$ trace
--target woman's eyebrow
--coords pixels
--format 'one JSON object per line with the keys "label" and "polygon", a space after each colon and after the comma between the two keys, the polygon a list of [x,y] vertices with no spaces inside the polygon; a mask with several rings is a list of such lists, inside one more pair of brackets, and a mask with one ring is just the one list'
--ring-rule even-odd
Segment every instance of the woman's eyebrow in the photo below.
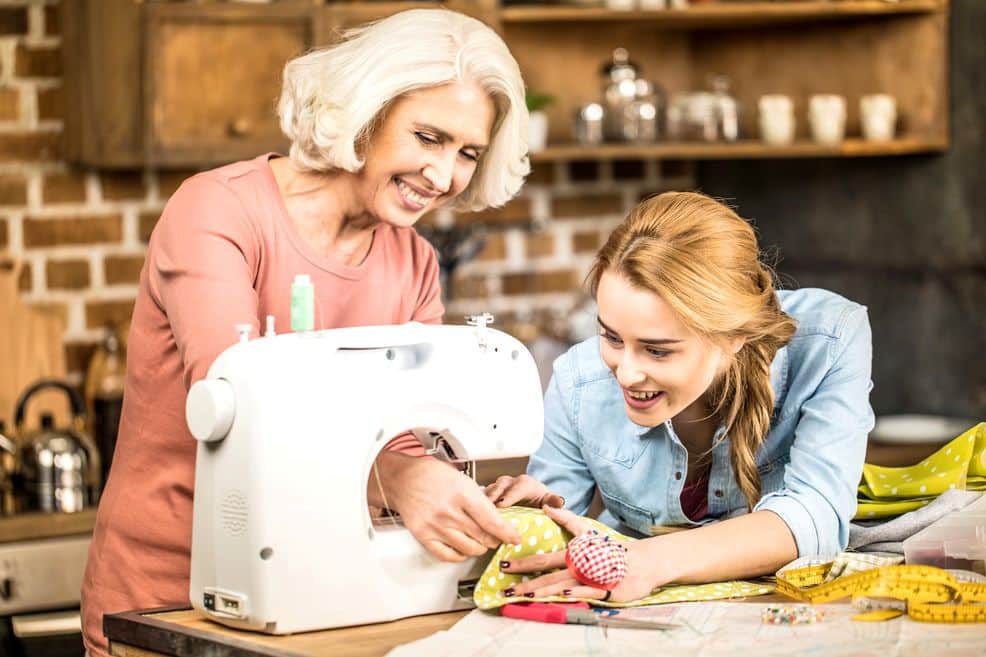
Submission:
{"label": "woman's eyebrow", "polygon": [[[637,340],[639,343],[650,345],[664,345],[681,343],[683,340],[675,339],[646,339],[642,338]],[[603,322],[604,321],[597,315],[597,321],[601,327],[605,329],[608,332],[618,335],[618,333]]]}

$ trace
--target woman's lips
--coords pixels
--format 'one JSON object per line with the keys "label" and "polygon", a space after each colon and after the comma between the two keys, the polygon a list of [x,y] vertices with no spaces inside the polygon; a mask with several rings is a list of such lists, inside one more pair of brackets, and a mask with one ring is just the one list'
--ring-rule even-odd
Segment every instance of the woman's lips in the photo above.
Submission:
{"label": "woman's lips", "polygon": [[415,188],[396,176],[394,182],[403,205],[409,210],[416,212],[425,208],[432,198],[421,193]]}
{"label": "woman's lips", "polygon": [[660,392],[649,399],[638,399],[631,396],[628,390],[624,389],[623,391],[624,399],[627,405],[636,410],[645,410],[654,406],[658,401],[662,400],[665,394],[664,392]]}

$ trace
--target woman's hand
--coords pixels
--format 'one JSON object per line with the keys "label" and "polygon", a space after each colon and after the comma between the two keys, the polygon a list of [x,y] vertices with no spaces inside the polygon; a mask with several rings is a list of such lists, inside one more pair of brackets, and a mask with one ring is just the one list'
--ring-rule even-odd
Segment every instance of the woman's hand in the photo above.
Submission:
{"label": "woman's hand", "polygon": [[[430,457],[416,457],[385,450],[377,457],[377,467],[386,503],[400,514],[405,526],[426,549],[441,560],[456,562],[485,554],[487,550],[497,548],[502,543],[519,543],[521,538],[516,529],[501,516],[473,480],[447,464]],[[372,474],[368,489],[371,505],[384,506],[376,483]]]}
{"label": "woman's hand", "polygon": [[[504,595],[511,597],[537,597],[560,596],[590,599],[603,599],[606,595],[606,590],[582,585],[566,567],[564,552],[537,555],[500,562],[501,572],[516,574],[562,569],[516,585],[504,591]],[[608,600],[619,602],[635,600],[646,596],[659,586],[668,583],[655,566],[657,558],[654,554],[652,538],[627,543],[627,575],[613,590]],[[543,510],[547,516],[576,536],[589,531],[593,527],[587,520],[566,510],[544,506]]]}
{"label": "woman's hand", "polygon": [[546,506],[560,508],[564,506],[564,498],[551,491],[542,483],[526,475],[521,475],[517,477],[501,476],[493,483],[487,486],[485,490],[486,497],[498,507],[504,508],[519,504],[537,507]]}

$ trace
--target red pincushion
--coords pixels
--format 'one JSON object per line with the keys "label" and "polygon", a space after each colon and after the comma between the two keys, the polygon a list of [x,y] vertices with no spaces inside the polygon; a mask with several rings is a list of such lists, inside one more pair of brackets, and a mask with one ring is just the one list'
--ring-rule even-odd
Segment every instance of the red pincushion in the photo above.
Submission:
{"label": "red pincushion", "polygon": [[593,530],[573,538],[569,543],[566,552],[566,565],[575,578],[583,585],[608,590],[614,589],[627,574],[626,547]]}

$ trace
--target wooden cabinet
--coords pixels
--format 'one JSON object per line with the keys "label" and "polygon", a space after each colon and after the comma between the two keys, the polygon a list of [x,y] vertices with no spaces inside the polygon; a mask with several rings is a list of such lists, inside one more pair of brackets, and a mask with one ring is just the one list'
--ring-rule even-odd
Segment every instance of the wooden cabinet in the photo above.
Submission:
{"label": "wooden cabinet", "polygon": [[284,63],[313,45],[313,21],[306,7],[268,6],[261,12],[254,7],[239,5],[147,4],[144,13],[145,53],[144,73],[145,141],[149,160],[156,164],[208,162],[246,158],[284,145],[275,110]]}
{"label": "wooden cabinet", "polygon": [[[501,5],[495,0],[453,0],[444,5],[477,16],[498,30],[509,44],[531,88],[551,94],[549,148],[531,157],[536,161],[623,158],[709,159],[896,155],[945,150],[948,144],[948,0],[794,0],[702,2],[682,10],[620,11],[571,4]],[[338,30],[412,7],[438,6],[428,2],[324,2],[320,0],[284,0],[268,3],[77,0],[64,3],[66,90],[72,112],[66,119],[66,141],[71,160],[98,167],[208,166],[287,146],[277,126],[275,109],[284,61],[310,47],[330,42]],[[726,74],[741,105],[742,139],[736,143],[663,142],[585,147],[573,143],[573,113],[580,104],[600,99],[600,67],[620,45],[628,49],[644,75],[671,93],[704,88],[708,74]],[[795,102],[800,138],[790,146],[770,147],[756,139],[756,100],[764,93],[787,93]],[[819,146],[807,138],[806,102],[813,93],[839,93],[847,99],[847,141],[836,147]],[[898,101],[898,138],[890,142],[866,142],[859,137],[858,97],[871,93],[892,93]]]}
{"label": "wooden cabinet", "polygon": [[136,2],[132,0],[76,0],[64,3],[66,86],[69,107],[78,108],[66,116],[66,142],[70,159],[90,166],[116,168],[205,166],[253,156],[268,150],[284,149],[287,144],[278,127],[275,109],[284,62],[316,45],[319,24],[316,3],[289,0],[270,4]]}

